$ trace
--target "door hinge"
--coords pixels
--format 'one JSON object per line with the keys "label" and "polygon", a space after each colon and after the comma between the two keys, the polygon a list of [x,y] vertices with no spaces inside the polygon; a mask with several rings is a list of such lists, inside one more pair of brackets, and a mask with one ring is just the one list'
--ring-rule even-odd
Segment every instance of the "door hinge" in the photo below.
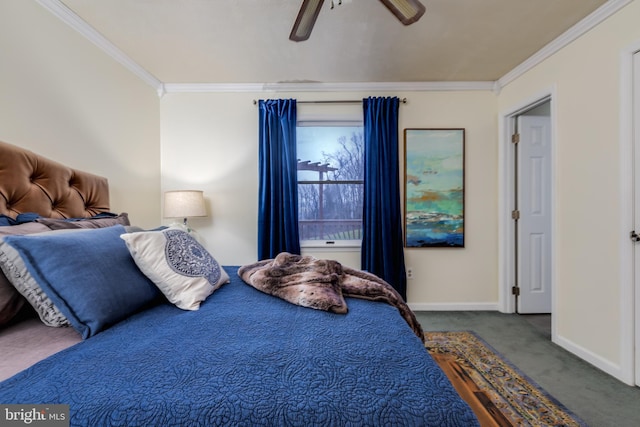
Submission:
{"label": "door hinge", "polygon": [[629,236],[633,243],[634,242],[639,242],[640,240],[640,235],[637,234],[635,230],[632,230]]}
{"label": "door hinge", "polygon": [[520,294],[520,288],[517,286],[512,286],[512,295],[519,296]]}
{"label": "door hinge", "polygon": [[521,219],[520,218],[520,211],[516,209],[517,210],[513,210],[511,214],[512,218],[512,219],[517,220]]}
{"label": "door hinge", "polygon": [[511,142],[514,144],[518,144],[520,141],[520,135],[519,133],[515,133],[512,135]]}

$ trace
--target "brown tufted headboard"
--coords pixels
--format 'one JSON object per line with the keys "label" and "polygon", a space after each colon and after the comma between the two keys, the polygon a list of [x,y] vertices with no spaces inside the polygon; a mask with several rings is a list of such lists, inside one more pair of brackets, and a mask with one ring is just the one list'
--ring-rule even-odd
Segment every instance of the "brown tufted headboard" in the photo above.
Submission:
{"label": "brown tufted headboard", "polygon": [[0,213],[14,218],[20,213],[33,212],[49,218],[73,218],[90,217],[100,213],[109,211],[109,190],[107,178],[73,169],[38,155],[28,150],[0,141]]}

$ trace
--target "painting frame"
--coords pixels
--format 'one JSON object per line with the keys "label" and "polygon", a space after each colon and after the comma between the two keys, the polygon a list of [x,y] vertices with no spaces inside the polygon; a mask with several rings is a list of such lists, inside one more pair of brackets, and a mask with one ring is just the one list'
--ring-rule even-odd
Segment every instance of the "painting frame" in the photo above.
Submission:
{"label": "painting frame", "polygon": [[404,133],[404,239],[406,248],[465,248],[465,128],[405,128]]}

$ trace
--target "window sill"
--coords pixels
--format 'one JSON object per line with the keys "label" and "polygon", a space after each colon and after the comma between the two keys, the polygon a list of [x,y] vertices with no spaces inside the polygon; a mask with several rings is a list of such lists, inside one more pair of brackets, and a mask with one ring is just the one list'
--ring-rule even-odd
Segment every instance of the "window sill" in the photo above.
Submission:
{"label": "window sill", "polygon": [[359,252],[361,248],[361,241],[331,241],[331,243],[324,241],[305,241],[301,243],[301,249],[311,249],[316,252]]}

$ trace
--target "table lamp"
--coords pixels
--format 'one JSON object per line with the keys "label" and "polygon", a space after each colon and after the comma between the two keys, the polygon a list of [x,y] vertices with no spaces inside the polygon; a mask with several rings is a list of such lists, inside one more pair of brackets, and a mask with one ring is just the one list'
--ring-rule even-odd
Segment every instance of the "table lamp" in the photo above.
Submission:
{"label": "table lamp", "polygon": [[175,191],[168,191],[164,193],[164,218],[183,218],[183,223],[179,225],[189,232],[192,232],[187,223],[187,218],[192,217],[203,217],[207,216],[203,195],[203,191],[195,190],[179,190]]}

